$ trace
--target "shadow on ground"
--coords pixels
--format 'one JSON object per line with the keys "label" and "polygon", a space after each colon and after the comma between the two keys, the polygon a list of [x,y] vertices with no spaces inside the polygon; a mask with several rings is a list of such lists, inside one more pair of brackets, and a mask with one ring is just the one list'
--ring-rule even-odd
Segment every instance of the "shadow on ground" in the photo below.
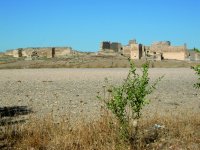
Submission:
{"label": "shadow on ground", "polygon": [[[16,141],[10,141],[9,138],[11,136],[16,136],[18,135],[14,132],[9,135],[6,130],[6,127],[12,125],[24,123],[28,120],[24,116],[29,114],[33,112],[32,109],[31,109],[26,106],[14,106],[10,107],[0,107],[0,149],[6,150],[8,149],[12,149],[12,147]],[[4,132],[5,131],[7,132]]]}
{"label": "shadow on ground", "polygon": [[10,107],[0,107],[0,126],[9,125],[18,123],[22,123],[26,121],[25,119],[18,119],[17,120],[18,116],[27,115],[33,112],[32,111],[32,110],[26,106],[14,106]]}

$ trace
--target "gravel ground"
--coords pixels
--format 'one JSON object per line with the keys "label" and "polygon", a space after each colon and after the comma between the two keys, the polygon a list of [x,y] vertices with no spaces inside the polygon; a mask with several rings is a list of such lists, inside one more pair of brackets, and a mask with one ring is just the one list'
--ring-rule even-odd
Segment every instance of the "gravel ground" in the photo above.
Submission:
{"label": "gravel ground", "polygon": [[[42,116],[53,112],[54,116],[70,115],[70,117],[77,119],[80,117],[85,117],[91,119],[97,118],[99,114],[99,103],[96,97],[98,94],[103,95],[103,85],[105,84],[104,80],[107,76],[110,84],[120,84],[125,79],[129,69],[123,69],[119,68],[117,69],[24,69],[0,70],[0,92],[0,103],[1,107],[10,106],[29,106],[37,115]],[[149,72],[151,80],[155,80],[160,76],[165,75],[164,77],[157,87],[157,90],[152,93],[149,97],[151,102],[144,110],[144,114],[167,114],[178,113],[180,114],[193,112],[198,114],[200,111],[200,91],[193,88],[193,84],[198,80],[193,70],[186,68],[152,68]]]}

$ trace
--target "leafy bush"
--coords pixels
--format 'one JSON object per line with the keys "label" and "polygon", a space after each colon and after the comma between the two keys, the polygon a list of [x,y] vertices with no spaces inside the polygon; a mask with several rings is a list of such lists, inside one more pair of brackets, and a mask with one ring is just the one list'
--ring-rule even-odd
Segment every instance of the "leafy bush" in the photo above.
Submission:
{"label": "leafy bush", "polygon": [[200,88],[200,65],[198,65],[195,67],[192,68],[196,71],[196,75],[197,74],[199,78],[198,77],[198,82],[195,84],[194,85],[195,88]]}
{"label": "leafy bush", "polygon": [[108,109],[115,115],[118,120],[120,124],[122,136],[126,138],[126,139],[129,138],[133,137],[133,136],[129,129],[131,128],[135,128],[135,135],[137,132],[137,122],[141,115],[141,111],[143,107],[144,106],[150,102],[146,99],[146,96],[150,94],[155,88],[155,87],[162,77],[158,78],[154,83],[150,84],[149,81],[150,79],[148,75],[149,63],[147,63],[143,64],[142,69],[142,73],[141,75],[137,73],[136,68],[133,62],[130,61],[130,69],[127,77],[123,83],[122,85],[114,87],[110,90],[111,96],[108,100],[104,100]]}

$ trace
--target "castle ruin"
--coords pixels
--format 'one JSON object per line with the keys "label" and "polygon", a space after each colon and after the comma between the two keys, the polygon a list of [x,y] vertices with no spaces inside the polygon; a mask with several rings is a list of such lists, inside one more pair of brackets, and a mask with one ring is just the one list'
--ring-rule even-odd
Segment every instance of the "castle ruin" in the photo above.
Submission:
{"label": "castle ruin", "polygon": [[114,42],[104,41],[100,43],[100,52],[99,53],[103,54],[107,53],[105,54],[112,53],[121,53],[122,49],[122,44],[117,42]]}
{"label": "castle ruin", "polygon": [[166,41],[156,42],[152,43],[150,46],[146,46],[142,44],[137,43],[135,39],[129,41],[128,45],[122,46],[122,44],[121,43],[117,43],[118,45],[118,47],[112,48],[112,43],[110,42],[102,42],[100,47],[100,51],[99,51],[101,54],[110,52],[111,53],[116,52],[125,56],[129,57],[134,60],[142,59],[157,60],[167,59],[170,60],[185,60],[189,57],[189,53],[185,44],[181,46],[172,46],[170,41]]}
{"label": "castle ruin", "polygon": [[[121,43],[117,42],[104,41],[100,43],[100,49],[98,53],[95,53],[95,55],[112,56],[122,55],[130,58],[134,60],[138,60],[142,59],[149,60],[185,60],[196,61],[200,61],[200,54],[195,52],[193,53],[192,51],[188,50],[186,44],[179,46],[173,46],[170,41],[165,41],[155,42],[148,46],[139,43],[134,39],[129,41],[127,45],[122,45]],[[26,60],[30,60],[40,58],[45,58],[64,57],[74,55],[81,55],[84,53],[73,50],[71,47],[46,47],[42,48],[40,47],[38,48],[21,48],[13,50],[9,50],[4,53],[4,55],[12,56],[18,58],[22,57]]]}

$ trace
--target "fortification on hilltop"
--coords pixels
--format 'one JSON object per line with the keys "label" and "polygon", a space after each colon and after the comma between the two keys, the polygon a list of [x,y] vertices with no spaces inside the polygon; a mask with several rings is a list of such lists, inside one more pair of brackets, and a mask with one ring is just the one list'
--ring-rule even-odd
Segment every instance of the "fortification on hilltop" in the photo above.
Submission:
{"label": "fortification on hilltop", "polygon": [[[185,44],[178,46],[173,46],[170,41],[164,41],[154,42],[149,46],[144,45],[139,43],[137,43],[136,39],[132,39],[131,41],[130,39],[127,45],[122,45],[121,43],[117,42],[104,41],[100,43],[100,49],[97,53],[93,53],[91,54],[95,56],[97,55],[102,56],[106,55],[107,56],[113,56],[122,55],[128,57],[129,57],[134,60],[138,60],[142,59],[149,60],[158,60],[156,61],[165,60],[181,60],[200,61],[200,53],[198,53],[194,51],[188,51],[186,44]],[[31,60],[37,58],[43,57],[46,58],[63,57],[77,55],[87,55],[87,53],[85,53],[74,50],[70,47],[46,47],[42,48],[38,47],[40,48],[21,48],[13,50],[6,51],[5,53],[1,54],[0,55],[6,55],[16,57],[22,57],[26,59],[24,60]]]}
{"label": "fortification on hilltop", "polygon": [[129,41],[128,45],[122,46],[121,42],[117,44],[120,46],[115,49],[111,48],[111,42],[102,42],[100,46],[100,50],[99,53],[101,54],[117,52],[119,54],[121,54],[135,60],[142,59],[160,60],[164,59],[173,60],[185,60],[189,57],[189,53],[187,50],[186,44],[185,44],[181,46],[172,46],[170,41],[165,41],[155,42],[150,45],[151,46],[146,46],[142,44],[138,44],[136,40],[134,39]]}

